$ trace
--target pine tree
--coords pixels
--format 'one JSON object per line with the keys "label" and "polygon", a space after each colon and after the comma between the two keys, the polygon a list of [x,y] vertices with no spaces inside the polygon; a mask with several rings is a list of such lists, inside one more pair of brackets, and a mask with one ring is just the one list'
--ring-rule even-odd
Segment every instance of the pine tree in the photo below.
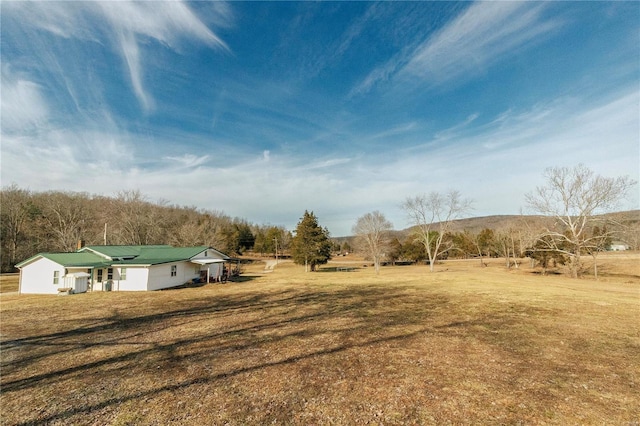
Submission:
{"label": "pine tree", "polygon": [[305,271],[315,271],[318,264],[326,264],[331,256],[331,243],[328,230],[319,226],[316,216],[311,212],[306,211],[298,224],[292,242],[292,256],[295,263],[305,265]]}

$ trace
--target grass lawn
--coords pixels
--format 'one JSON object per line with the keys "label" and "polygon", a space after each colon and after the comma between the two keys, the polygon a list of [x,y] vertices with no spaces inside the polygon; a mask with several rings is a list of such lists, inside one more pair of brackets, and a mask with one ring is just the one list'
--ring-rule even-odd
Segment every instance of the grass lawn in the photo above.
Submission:
{"label": "grass lawn", "polygon": [[28,424],[342,424],[638,424],[640,420],[640,277],[636,272],[637,259],[602,258],[601,281],[534,275],[524,265],[519,271],[508,271],[497,261],[482,269],[477,262],[445,262],[430,274],[427,266],[385,267],[377,277],[372,268],[361,267],[352,272],[335,272],[335,265],[320,272],[304,274],[302,267],[287,263],[279,265],[267,274],[261,265],[250,266],[240,282],[149,293],[91,293],[67,296],[1,295],[1,424]]}
{"label": "grass lawn", "polygon": [[18,292],[19,288],[19,274],[2,274],[0,277],[0,293]]}

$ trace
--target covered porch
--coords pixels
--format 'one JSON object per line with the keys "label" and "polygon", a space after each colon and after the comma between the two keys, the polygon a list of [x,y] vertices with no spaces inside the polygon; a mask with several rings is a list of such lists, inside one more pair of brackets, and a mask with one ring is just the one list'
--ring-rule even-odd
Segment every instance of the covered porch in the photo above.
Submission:
{"label": "covered porch", "polygon": [[225,274],[227,269],[224,264],[226,260],[222,259],[210,258],[203,259],[201,258],[199,259],[192,259],[191,262],[195,264],[200,265],[200,282],[212,283],[215,282],[221,282],[228,278]]}

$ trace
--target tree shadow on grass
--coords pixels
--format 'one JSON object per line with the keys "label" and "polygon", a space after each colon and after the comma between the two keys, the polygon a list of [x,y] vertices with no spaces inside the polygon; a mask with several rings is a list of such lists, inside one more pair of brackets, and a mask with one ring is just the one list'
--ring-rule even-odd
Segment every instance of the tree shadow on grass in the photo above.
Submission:
{"label": "tree shadow on grass", "polygon": [[[70,409],[50,409],[32,418],[18,420],[17,424],[42,423],[67,420],[76,415],[91,413],[106,407],[201,383],[214,382],[218,379],[275,366],[293,363],[316,356],[324,356],[355,348],[360,348],[408,338],[417,334],[416,327],[422,327],[424,318],[429,315],[429,309],[448,302],[446,298],[435,297],[428,301],[406,302],[401,290],[373,286],[333,290],[311,290],[290,289],[277,292],[259,292],[249,294],[208,296],[204,298],[176,302],[185,306],[157,305],[148,313],[130,316],[116,310],[107,318],[87,318],[71,322],[71,327],[62,331],[4,340],[0,344],[3,353],[1,382],[4,402],[27,401],[30,393],[46,392],[63,382],[91,377],[97,381],[123,376],[136,368],[150,364],[163,366],[212,364],[231,353],[241,355],[278,342],[300,348],[297,353],[281,359],[248,360],[241,367],[230,363],[222,372],[117,397],[104,394],[102,401],[91,404],[78,404]],[[308,347],[305,343],[327,335],[336,336],[321,345]],[[34,321],[46,321],[45,317],[30,319]]]}
{"label": "tree shadow on grass", "polygon": [[191,386],[212,383],[218,380],[231,378],[239,375],[273,367],[290,364],[320,356],[326,356],[356,348],[360,348],[393,341],[401,341],[418,335],[425,330],[418,330],[413,332],[368,340],[361,343],[342,345],[310,352],[276,361],[267,362],[235,369],[212,375],[184,381],[114,398],[109,398],[95,404],[76,407],[35,419],[20,422],[15,425],[24,425],[46,423],[65,420],[77,415],[85,415],[112,406],[116,406],[131,401],[142,401],[165,392],[176,392]]}
{"label": "tree shadow on grass", "polygon": [[357,272],[361,270],[362,269],[361,267],[353,266],[332,266],[328,267],[321,267],[315,272],[326,273],[338,273],[338,272],[342,273]]}
{"label": "tree shadow on grass", "polygon": [[243,283],[250,282],[255,280],[260,277],[256,275],[246,275],[242,275],[236,276],[229,279],[226,283],[234,284],[235,283]]}
{"label": "tree shadow on grass", "polygon": [[[290,365],[320,357],[329,357],[351,350],[363,351],[390,343],[403,346],[416,337],[428,334],[476,339],[508,349],[533,351],[528,333],[514,333],[524,320],[521,315],[553,315],[554,311],[528,307],[499,306],[492,310],[471,315],[461,306],[442,293],[414,293],[404,288],[371,285],[337,289],[315,288],[290,288],[278,291],[256,290],[239,294],[215,294],[187,300],[176,300],[171,304],[157,303],[146,311],[135,313],[114,309],[107,318],[90,317],[70,322],[67,330],[21,337],[2,341],[2,374],[3,412],[12,415],[13,408],[30,403],[34,394],[53,394],[56,402],[13,418],[4,415],[5,424],[66,423],[82,423],[83,417],[100,418],[106,409],[117,410],[120,405],[133,403],[144,407],[149,400],[167,393],[181,393],[194,385],[222,386],[224,380],[280,366]],[[68,403],[73,392],[54,394],[69,383],[86,385],[87,398]],[[119,386],[120,380],[135,371],[143,379],[138,387]],[[195,366],[205,374],[182,374]],[[113,387],[98,386],[102,383],[115,383]],[[29,319],[35,321],[47,320],[43,317]],[[281,353],[273,348],[286,348]]]}

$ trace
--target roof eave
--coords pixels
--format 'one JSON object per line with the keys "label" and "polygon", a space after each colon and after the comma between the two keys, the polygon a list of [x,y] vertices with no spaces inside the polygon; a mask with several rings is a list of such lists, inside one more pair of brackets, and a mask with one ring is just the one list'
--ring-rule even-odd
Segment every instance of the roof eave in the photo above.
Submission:
{"label": "roof eave", "polygon": [[44,256],[40,253],[37,254],[15,265],[15,267],[19,269],[25,266],[26,266],[34,261],[38,258],[44,258]]}

